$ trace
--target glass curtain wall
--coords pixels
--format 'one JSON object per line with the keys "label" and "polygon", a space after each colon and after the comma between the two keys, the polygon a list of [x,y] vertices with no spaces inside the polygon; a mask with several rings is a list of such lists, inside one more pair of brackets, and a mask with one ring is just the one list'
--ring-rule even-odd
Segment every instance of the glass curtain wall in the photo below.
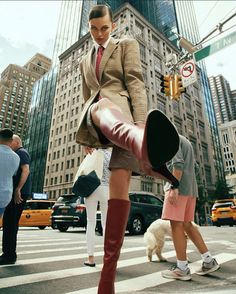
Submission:
{"label": "glass curtain wall", "polygon": [[53,107],[56,85],[57,76],[58,56],[79,39],[79,36],[81,20],[82,6],[84,1],[76,0],[78,1],[62,1],[61,6],[58,24],[58,27],[55,39],[53,54],[53,66],[50,72],[49,72],[39,80],[36,83],[33,90],[33,94],[29,116],[29,128],[27,133],[25,146],[28,149],[31,156],[32,191],[33,192],[43,192],[43,184],[45,172],[47,151],[49,142],[50,130]]}

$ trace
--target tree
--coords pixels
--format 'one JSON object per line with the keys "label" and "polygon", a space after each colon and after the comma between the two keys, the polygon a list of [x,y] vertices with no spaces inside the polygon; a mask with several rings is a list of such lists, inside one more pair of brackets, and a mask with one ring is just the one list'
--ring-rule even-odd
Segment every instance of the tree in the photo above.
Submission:
{"label": "tree", "polygon": [[230,198],[233,196],[229,193],[231,193],[233,189],[233,187],[228,186],[226,180],[218,179],[218,181],[216,183],[216,188],[214,192],[214,194],[210,195],[211,199],[213,200],[217,200]]}

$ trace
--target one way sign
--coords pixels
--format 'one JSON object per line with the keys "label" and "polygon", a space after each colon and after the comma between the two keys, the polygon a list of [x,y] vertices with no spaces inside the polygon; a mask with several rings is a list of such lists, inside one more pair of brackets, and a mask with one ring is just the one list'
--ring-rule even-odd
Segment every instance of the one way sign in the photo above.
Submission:
{"label": "one way sign", "polygon": [[197,78],[196,67],[193,59],[192,59],[183,64],[180,69],[180,73],[182,77],[182,81],[183,87],[186,87],[196,82],[197,80]]}

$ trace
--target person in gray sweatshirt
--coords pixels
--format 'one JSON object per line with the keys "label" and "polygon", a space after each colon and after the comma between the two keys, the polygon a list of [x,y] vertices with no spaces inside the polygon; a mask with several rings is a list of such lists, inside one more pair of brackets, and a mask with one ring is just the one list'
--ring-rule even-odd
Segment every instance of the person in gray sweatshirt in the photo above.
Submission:
{"label": "person in gray sweatshirt", "polygon": [[196,163],[193,148],[190,141],[182,135],[179,135],[180,139],[179,150],[168,164],[168,167],[172,173],[179,181],[179,187],[177,188],[173,187],[170,183],[166,183],[164,189],[165,193],[165,197],[162,215],[162,219],[170,220],[172,232],[172,236],[177,258],[177,265],[169,269],[162,272],[162,277],[170,279],[187,280],[191,280],[191,275],[187,260],[186,249],[187,251],[186,233],[195,245],[200,253],[203,261],[201,268],[195,272],[199,275],[205,275],[217,270],[220,267],[216,260],[211,255],[197,227],[193,225],[196,202],[198,195],[198,190],[195,171]]}

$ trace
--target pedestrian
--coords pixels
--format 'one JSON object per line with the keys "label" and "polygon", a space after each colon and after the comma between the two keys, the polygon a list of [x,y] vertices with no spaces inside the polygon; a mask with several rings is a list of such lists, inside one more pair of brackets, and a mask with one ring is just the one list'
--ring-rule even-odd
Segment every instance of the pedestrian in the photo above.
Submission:
{"label": "pedestrian", "polygon": [[16,173],[19,166],[20,161],[19,156],[12,151],[11,146],[10,148],[13,138],[13,133],[11,129],[6,128],[1,130],[0,131],[0,217],[3,215],[5,208],[9,203],[11,199],[13,191],[13,175]]}
{"label": "pedestrian", "polygon": [[111,155],[111,151],[108,149],[100,149],[99,152],[103,152],[104,157],[103,164],[103,174],[101,180],[101,184],[89,197],[83,198],[86,206],[87,218],[87,222],[86,239],[87,245],[88,261],[84,262],[84,265],[92,267],[96,266],[94,259],[95,233],[96,223],[96,216],[98,204],[99,203],[101,214],[101,224],[104,233],[105,231],[105,227],[107,211],[109,194],[109,179],[110,175],[109,164]]}
{"label": "pedestrian", "polygon": [[168,270],[161,272],[164,278],[184,280],[191,280],[191,274],[188,265],[186,252],[187,248],[187,244],[185,232],[195,245],[200,253],[203,261],[201,268],[195,274],[201,275],[205,275],[217,270],[219,266],[216,260],[212,256],[207,247],[197,227],[193,225],[196,202],[198,195],[198,191],[195,170],[195,160],[193,148],[190,141],[180,134],[180,143],[178,152],[173,158],[168,165],[173,175],[178,179],[180,184],[178,188],[172,187],[171,184],[167,183],[164,188],[165,192],[165,197],[162,215],[162,219],[170,220],[172,232],[172,236],[177,258],[177,265]]}
{"label": "pedestrian", "polygon": [[113,146],[109,167],[111,171],[109,186],[109,196],[104,245],[104,254],[103,265],[98,290],[98,294],[111,294],[115,292],[114,285],[117,263],[123,241],[130,209],[130,202],[128,194],[130,181],[132,172],[138,174],[141,170],[146,174],[171,181],[173,185],[178,186],[178,182],[167,169],[165,163],[171,159],[178,150],[179,139],[175,128],[162,112],[154,110],[147,115],[147,96],[143,79],[138,42],[132,38],[114,39],[111,34],[115,27],[110,7],[103,5],[95,5],[89,13],[89,28],[93,41],[93,46],[80,63],[80,69],[82,80],[82,94],[85,101],[76,136],[77,143],[85,146],[86,153],[90,153],[93,148]]}
{"label": "pedestrian", "polygon": [[17,258],[16,249],[18,226],[19,220],[25,205],[26,201],[31,195],[31,184],[30,171],[29,167],[30,165],[30,157],[26,149],[23,148],[21,138],[17,135],[13,135],[13,140],[11,144],[11,147],[20,158],[20,165],[16,174],[13,179],[13,191],[12,198],[5,210],[3,218],[3,224],[2,247],[2,251],[3,253],[0,257],[0,265],[9,264],[14,264]]}

